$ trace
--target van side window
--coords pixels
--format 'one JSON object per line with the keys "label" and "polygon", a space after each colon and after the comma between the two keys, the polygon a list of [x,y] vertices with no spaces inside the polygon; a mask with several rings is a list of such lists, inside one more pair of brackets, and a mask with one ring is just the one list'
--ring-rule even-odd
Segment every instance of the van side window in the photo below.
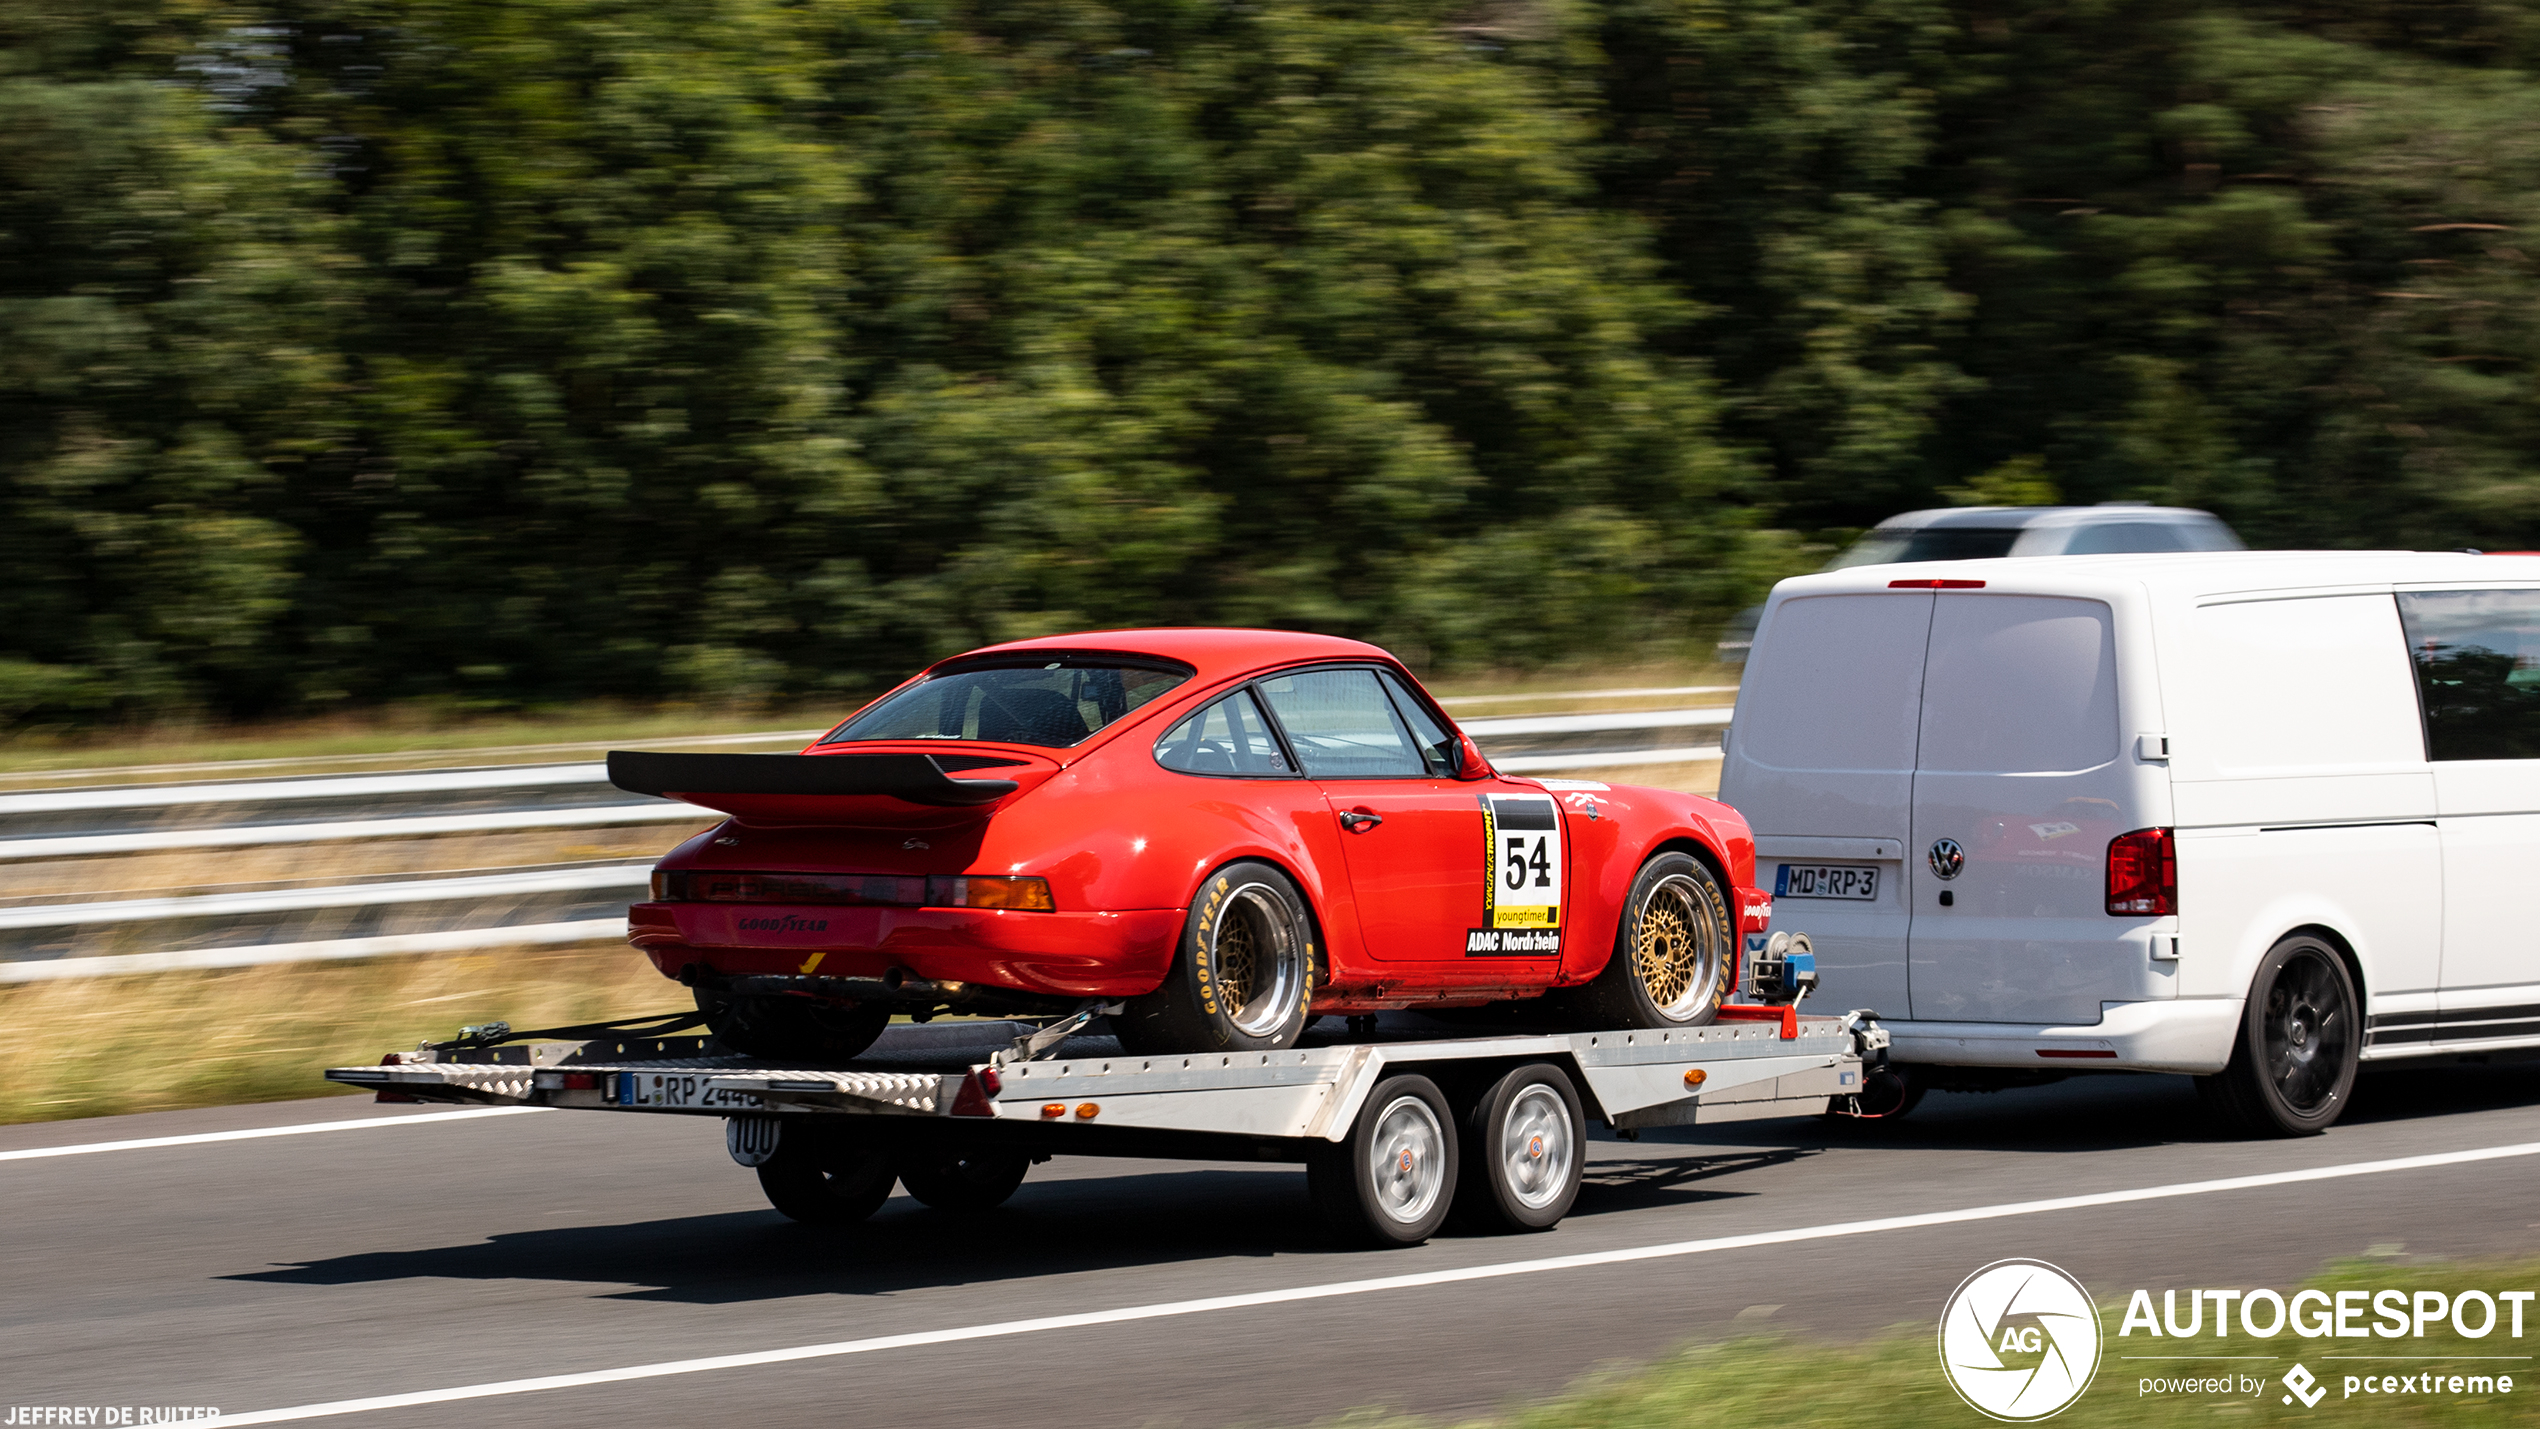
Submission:
{"label": "van side window", "polygon": [[2540,758],[2540,591],[2404,592],[2397,597],[2422,700],[2429,755],[2438,761]]}
{"label": "van side window", "polygon": [[2222,773],[2423,763],[2426,754],[2396,609],[2387,595],[2352,595],[2240,601],[2200,607],[2193,615],[2195,677],[2177,685],[2177,696],[2193,703],[2188,737]]}
{"label": "van side window", "polygon": [[2116,675],[2110,609],[2103,602],[2073,598],[1942,594],[1936,604],[1932,621],[1918,765],[1928,771],[2004,773],[2070,772],[2104,765],[2118,754]]}
{"label": "van side window", "polygon": [[1226,777],[1295,777],[1296,771],[1290,768],[1250,692],[1241,691],[1215,702],[1171,727],[1158,741],[1154,754],[1160,766],[1181,772]]}
{"label": "van side window", "polygon": [[1768,635],[1746,673],[1738,707],[1736,737],[1743,758],[1773,768],[1810,771],[1912,771],[1932,597],[1926,594],[1797,596],[1773,607]]}

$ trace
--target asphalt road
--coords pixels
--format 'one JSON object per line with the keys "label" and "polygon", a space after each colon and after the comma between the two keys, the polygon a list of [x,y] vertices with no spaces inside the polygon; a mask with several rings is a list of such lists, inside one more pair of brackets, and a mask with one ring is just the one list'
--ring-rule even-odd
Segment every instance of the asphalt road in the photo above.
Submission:
{"label": "asphalt road", "polygon": [[[2220,1137],[2181,1078],[2114,1076],[1987,1096],[1938,1096],[1892,1127],[1767,1121],[1600,1141],[1575,1215],[1544,1236],[1440,1239],[1412,1251],[1340,1252],[1320,1240],[1295,1168],[1062,1159],[1045,1165],[999,1213],[963,1221],[896,1198],[858,1232],[811,1234],[766,1210],[750,1173],[728,1162],[716,1121],[534,1113],[0,1162],[0,1404],[214,1405],[229,1414],[1296,1287],[2540,1141],[2540,1071],[2473,1068],[2370,1076],[2348,1121],[2321,1139],[2250,1144]],[[549,1426],[935,1424],[1286,1426],[1369,1405],[1448,1416],[1552,1394],[1581,1373],[1695,1340],[1767,1328],[1839,1341],[1899,1324],[1928,1329],[1953,1286],[1982,1263],[2019,1254],[2059,1263],[2105,1300],[2134,1287],[2287,1286],[2343,1255],[2482,1257],[2540,1248],[2539,1158],[2517,1157],[1403,1288],[398,1408],[313,1421],[378,1429],[530,1420]],[[329,1100],[0,1129],[0,1151],[360,1118],[415,1119],[432,1111]]]}

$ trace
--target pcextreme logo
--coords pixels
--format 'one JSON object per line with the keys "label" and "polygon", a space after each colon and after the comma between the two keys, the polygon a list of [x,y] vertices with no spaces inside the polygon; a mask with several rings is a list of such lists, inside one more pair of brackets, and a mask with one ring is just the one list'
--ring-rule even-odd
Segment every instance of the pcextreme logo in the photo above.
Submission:
{"label": "pcextreme logo", "polygon": [[1955,1391],[1976,1411],[2005,1422],[2031,1422],[2053,1417],[2079,1398],[2093,1379],[2101,1357],[2101,1330],[2094,1302],[2079,1282],[2056,1266],[2030,1259],[2007,1259],[1984,1266],[1961,1283],[1944,1307],[1939,1333],[1939,1350],[1944,1373]]}

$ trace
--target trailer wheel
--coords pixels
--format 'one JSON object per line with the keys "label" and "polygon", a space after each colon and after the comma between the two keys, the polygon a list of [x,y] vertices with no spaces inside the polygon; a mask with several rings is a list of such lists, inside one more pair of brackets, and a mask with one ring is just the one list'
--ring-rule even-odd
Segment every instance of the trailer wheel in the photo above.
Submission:
{"label": "trailer wheel", "polygon": [[1020,1153],[914,1149],[904,1159],[899,1170],[899,1181],[912,1197],[933,1209],[964,1214],[988,1211],[1004,1203],[1026,1178],[1031,1162],[1029,1156]]}
{"label": "trailer wheel", "polygon": [[1555,1064],[1531,1064],[1508,1073],[1478,1101],[1463,1131],[1463,1160],[1453,1217],[1459,1226],[1479,1231],[1531,1232],[1551,1229],[1571,1210],[1581,1185],[1586,1137],[1584,1117],[1573,1081]]}
{"label": "trailer wheel", "polygon": [[1631,888],[1617,932],[1615,948],[1602,973],[1572,995],[1574,1005],[1593,1027],[1660,1029],[1706,1025],[1713,1021],[1727,993],[1735,939],[1735,920],[1716,877],[1701,862],[1682,852],[1655,855],[1642,866]]}
{"label": "trailer wheel", "polygon": [[2262,1136],[2316,1135],[2337,1121],[2347,1107],[2360,1060],[2362,1029],[2354,986],[2341,955],[2321,938],[2296,934],[2279,941],[2259,963],[2231,1058],[2221,1073],[2196,1078],[2200,1094],[2227,1121],[2246,1133]]}
{"label": "trailer wheel", "polygon": [[1406,1075],[1384,1079],[1372,1091],[1345,1140],[1316,1148],[1308,1162],[1309,1187],[1321,1217],[1336,1236],[1348,1242],[1386,1247],[1420,1244],[1439,1228],[1453,1204],[1457,1178],[1458,1142],[1453,1115],[1442,1092],[1426,1076]]}
{"label": "trailer wheel", "polygon": [[813,1127],[789,1124],[772,1157],[755,1168],[762,1188],[773,1208],[789,1218],[810,1226],[843,1227],[862,1223],[888,1199],[898,1173],[889,1148],[833,1133],[815,1135]]}
{"label": "trailer wheel", "polygon": [[1135,1055],[1275,1051],[1293,1046],[1305,1025],[1318,961],[1315,924],[1293,882],[1269,863],[1243,859],[1211,874],[1195,899],[1168,973],[1156,991],[1131,999],[1124,1012],[1109,1019],[1125,1051]]}

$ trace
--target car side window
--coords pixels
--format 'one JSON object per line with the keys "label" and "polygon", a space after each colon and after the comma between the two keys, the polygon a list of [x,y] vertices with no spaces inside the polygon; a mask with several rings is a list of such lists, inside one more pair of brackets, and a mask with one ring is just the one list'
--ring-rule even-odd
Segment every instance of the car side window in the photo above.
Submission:
{"label": "car side window", "polygon": [[1186,773],[1224,777],[1295,777],[1296,771],[1292,769],[1250,692],[1238,691],[1209,705],[1171,727],[1156,744],[1155,757],[1162,767]]}
{"label": "car side window", "polygon": [[1262,680],[1258,685],[1309,776],[1317,778],[1413,777],[1428,773],[1428,766],[1372,669],[1309,670]]}
{"label": "car side window", "polygon": [[2397,597],[2422,700],[2429,757],[2435,761],[2540,759],[2540,590],[2405,592]]}
{"label": "car side window", "polygon": [[1388,672],[1380,676],[1399,713],[1409,727],[1428,774],[1437,777],[1453,777],[1461,763],[1461,747],[1458,738],[1447,731],[1398,677]]}

